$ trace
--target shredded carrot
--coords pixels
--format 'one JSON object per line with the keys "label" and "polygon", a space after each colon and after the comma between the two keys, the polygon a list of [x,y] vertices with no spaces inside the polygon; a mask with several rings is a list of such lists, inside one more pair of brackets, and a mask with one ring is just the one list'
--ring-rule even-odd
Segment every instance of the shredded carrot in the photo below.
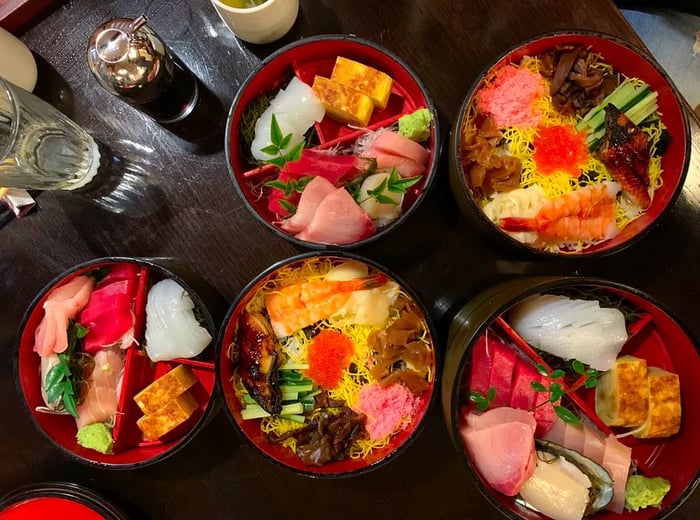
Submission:
{"label": "shredded carrot", "polygon": [[343,372],[349,365],[355,350],[353,343],[348,337],[339,332],[325,328],[312,340],[308,347],[308,358],[309,368],[306,373],[311,378],[323,389],[331,389],[337,386],[342,378]]}
{"label": "shredded carrot", "polygon": [[575,178],[580,176],[582,168],[588,160],[588,151],[585,142],[586,132],[577,132],[572,126],[557,125],[548,127],[540,128],[532,142],[534,149],[533,157],[540,173],[547,175],[557,172],[564,172]]}

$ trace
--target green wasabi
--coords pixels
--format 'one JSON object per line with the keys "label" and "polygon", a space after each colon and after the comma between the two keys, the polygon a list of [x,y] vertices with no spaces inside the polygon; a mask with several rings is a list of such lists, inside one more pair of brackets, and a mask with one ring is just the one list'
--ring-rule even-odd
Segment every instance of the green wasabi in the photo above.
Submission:
{"label": "green wasabi", "polygon": [[407,138],[417,142],[421,142],[427,140],[430,136],[430,130],[431,116],[430,111],[426,108],[421,108],[410,114],[405,115],[399,118],[399,134]]}
{"label": "green wasabi", "polygon": [[648,507],[660,507],[662,501],[664,497],[669,491],[671,486],[669,481],[661,477],[649,478],[639,475],[631,475],[627,482],[625,494],[625,509],[632,511],[637,511],[640,509]]}
{"label": "green wasabi", "polygon": [[78,444],[86,448],[95,450],[104,454],[108,454],[112,452],[113,444],[113,440],[111,430],[103,423],[94,423],[82,427],[77,433],[76,437]]}

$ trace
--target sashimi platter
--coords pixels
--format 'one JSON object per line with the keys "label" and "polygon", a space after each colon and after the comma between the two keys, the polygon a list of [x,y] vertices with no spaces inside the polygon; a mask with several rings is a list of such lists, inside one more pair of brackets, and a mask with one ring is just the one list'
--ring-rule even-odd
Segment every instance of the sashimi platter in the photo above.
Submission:
{"label": "sashimi platter", "polygon": [[217,369],[229,415],[246,439],[266,457],[288,469],[313,477],[337,477],[355,475],[375,468],[403,450],[420,431],[436,394],[434,386],[437,368],[433,333],[427,314],[407,287],[377,266],[356,257],[332,255],[305,254],[285,261],[267,270],[249,285],[231,309],[222,329]]}
{"label": "sashimi platter", "polygon": [[401,61],[376,45],[356,38],[335,36],[310,38],[283,48],[265,60],[240,89],[229,115],[226,140],[228,165],[234,185],[250,211],[269,228],[295,243],[318,248],[329,246],[352,247],[378,238],[415,209],[431,184],[438,159],[440,142],[435,109],[418,79]]}
{"label": "sashimi platter", "polygon": [[509,518],[579,520],[586,517],[610,520],[621,517],[648,519],[673,510],[691,490],[700,466],[700,454],[696,446],[698,396],[692,383],[700,362],[694,344],[678,324],[646,296],[630,288],[607,282],[570,282],[533,285],[525,293],[507,302],[475,336],[470,348],[457,347],[453,330],[451,347],[463,353],[463,371],[456,376],[451,402],[455,439],[461,445],[480,490]]}
{"label": "sashimi platter", "polygon": [[96,260],[77,267],[55,280],[39,294],[26,313],[18,346],[18,379],[25,402],[36,425],[58,446],[79,460],[104,467],[138,467],[160,460],[182,446],[206,419],[211,407],[215,379],[212,340],[216,333],[215,323],[199,296],[179,277],[157,265],[146,261],[116,258]]}

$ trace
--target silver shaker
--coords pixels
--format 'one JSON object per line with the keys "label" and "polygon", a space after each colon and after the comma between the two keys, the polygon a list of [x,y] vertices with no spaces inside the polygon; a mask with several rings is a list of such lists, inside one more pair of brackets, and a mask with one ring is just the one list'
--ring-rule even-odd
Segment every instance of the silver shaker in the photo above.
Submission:
{"label": "silver shaker", "polygon": [[198,82],[195,76],[170,50],[156,32],[146,25],[148,20],[144,15],[135,19],[121,18],[112,19],[97,27],[90,36],[88,44],[88,62],[90,70],[103,88],[151,117],[159,123],[171,123],[179,121],[188,116],[195,106],[199,95]]}

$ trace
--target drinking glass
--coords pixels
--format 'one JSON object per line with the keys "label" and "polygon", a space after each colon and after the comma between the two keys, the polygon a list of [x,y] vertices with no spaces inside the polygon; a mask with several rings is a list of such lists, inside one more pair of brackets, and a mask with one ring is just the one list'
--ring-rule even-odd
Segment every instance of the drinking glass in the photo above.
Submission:
{"label": "drinking glass", "polygon": [[39,98],[15,85],[0,78],[0,186],[42,190],[70,190],[85,186],[95,175],[99,166],[100,156],[97,144],[91,136],[65,115]]}

